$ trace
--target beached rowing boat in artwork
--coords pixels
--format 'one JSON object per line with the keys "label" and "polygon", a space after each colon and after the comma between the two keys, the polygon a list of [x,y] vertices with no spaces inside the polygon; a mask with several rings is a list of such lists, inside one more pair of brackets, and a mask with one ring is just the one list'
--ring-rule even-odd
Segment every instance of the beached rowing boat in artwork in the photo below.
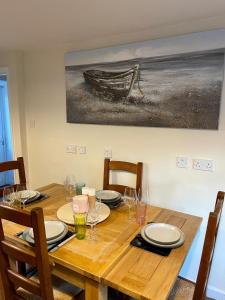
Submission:
{"label": "beached rowing boat in artwork", "polygon": [[86,82],[93,88],[97,94],[101,94],[104,98],[116,100],[124,99],[141,100],[144,96],[139,86],[140,74],[139,65],[135,65],[134,67],[126,71],[120,72],[111,72],[100,70],[87,70],[82,73],[84,77]]}

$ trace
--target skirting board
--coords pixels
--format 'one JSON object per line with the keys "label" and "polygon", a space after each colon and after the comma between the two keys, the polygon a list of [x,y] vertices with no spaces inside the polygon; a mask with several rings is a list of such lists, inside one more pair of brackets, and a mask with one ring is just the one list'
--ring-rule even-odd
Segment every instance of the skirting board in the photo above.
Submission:
{"label": "skirting board", "polygon": [[225,300],[225,291],[221,290],[209,285],[207,289],[207,296],[214,299],[219,300]]}
{"label": "skirting board", "polygon": [[[207,296],[210,298],[217,300],[225,300],[225,291],[223,290],[218,289],[213,286],[209,285],[207,289]],[[192,279],[194,278],[188,278],[186,275],[185,278],[183,277],[185,279],[186,279],[192,282],[196,282]],[[182,276],[180,277],[182,278]]]}

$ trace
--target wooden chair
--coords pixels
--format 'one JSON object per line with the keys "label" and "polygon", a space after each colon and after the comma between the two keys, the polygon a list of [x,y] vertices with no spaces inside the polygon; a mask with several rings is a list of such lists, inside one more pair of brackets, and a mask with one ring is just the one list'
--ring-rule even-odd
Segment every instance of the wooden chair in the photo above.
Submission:
{"label": "wooden chair", "polygon": [[[78,289],[69,284],[65,285],[65,282],[58,279],[57,284],[57,288],[53,288],[46,241],[45,232],[43,212],[42,208],[34,208],[29,212],[2,205],[0,205],[0,266],[1,264],[0,272],[2,284],[4,291],[4,296],[6,300],[13,299],[38,299],[51,300],[56,299],[60,300],[77,299],[72,297],[78,292]],[[24,226],[33,228],[35,244],[33,247],[22,243],[4,235],[3,224],[2,220],[7,220]],[[28,278],[19,273],[15,268],[11,267],[10,259],[17,260],[36,267],[38,276]],[[62,285],[64,290],[60,290]]]}
{"label": "wooden chair", "polygon": [[143,163],[139,162],[136,164],[128,162],[118,161],[110,161],[110,159],[105,159],[104,162],[104,174],[103,185],[103,189],[108,190],[114,190],[119,192],[123,194],[126,187],[125,185],[114,184],[110,184],[109,181],[110,174],[110,170],[115,171],[122,171],[131,173],[136,174],[136,189],[137,191],[141,190],[142,186],[142,181]]}
{"label": "wooden chair", "polygon": [[215,247],[217,236],[220,220],[224,199],[224,192],[218,192],[215,207],[214,212],[210,212],[206,232],[205,239],[203,247],[201,259],[198,274],[196,284],[193,283],[184,279],[179,278],[176,283],[170,295],[169,300],[201,300],[210,299],[206,297],[206,290],[209,276]]}
{"label": "wooden chair", "polygon": [[[19,184],[24,185],[26,188],[26,177],[25,173],[24,162],[23,157],[18,157],[17,160],[13,161],[8,161],[0,163],[0,172],[3,172],[13,170],[18,170],[19,176]],[[3,188],[0,188],[0,197],[4,196],[3,195]],[[15,184],[14,186],[16,186]]]}

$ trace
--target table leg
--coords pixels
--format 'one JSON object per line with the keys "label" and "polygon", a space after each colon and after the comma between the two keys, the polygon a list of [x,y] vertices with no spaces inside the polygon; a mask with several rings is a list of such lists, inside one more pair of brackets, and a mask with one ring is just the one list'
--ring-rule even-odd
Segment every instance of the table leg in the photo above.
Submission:
{"label": "table leg", "polygon": [[107,286],[105,286],[95,281],[90,279],[86,279],[85,282],[85,300],[106,300],[108,299],[108,295]]}

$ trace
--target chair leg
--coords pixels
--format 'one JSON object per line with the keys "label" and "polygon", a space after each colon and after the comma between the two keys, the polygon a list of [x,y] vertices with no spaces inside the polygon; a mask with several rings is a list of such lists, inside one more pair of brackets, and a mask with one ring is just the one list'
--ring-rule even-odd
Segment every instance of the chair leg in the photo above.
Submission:
{"label": "chair leg", "polygon": [[19,274],[26,276],[26,264],[23,262],[17,261],[17,270]]}
{"label": "chair leg", "polygon": [[77,295],[73,297],[73,300],[85,300],[85,291],[83,290],[81,290]]}

